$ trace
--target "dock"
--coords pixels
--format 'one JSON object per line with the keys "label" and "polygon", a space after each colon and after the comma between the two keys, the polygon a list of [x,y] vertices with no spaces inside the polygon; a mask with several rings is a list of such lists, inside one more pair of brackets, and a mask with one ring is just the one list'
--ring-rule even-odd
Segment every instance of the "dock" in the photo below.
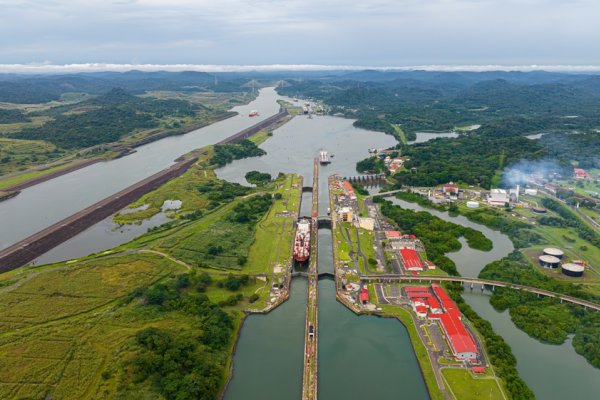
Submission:
{"label": "dock", "polygon": [[303,383],[302,400],[317,400],[318,370],[318,177],[319,159],[314,159],[314,168],[312,198],[311,251],[308,272],[307,299],[304,356]]}

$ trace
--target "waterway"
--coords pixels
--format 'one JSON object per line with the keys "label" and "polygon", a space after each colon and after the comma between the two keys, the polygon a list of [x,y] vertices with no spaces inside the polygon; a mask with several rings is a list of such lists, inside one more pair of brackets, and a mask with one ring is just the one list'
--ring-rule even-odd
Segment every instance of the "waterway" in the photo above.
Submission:
{"label": "waterway", "polygon": [[[533,391],[538,399],[549,400],[563,400],[569,398],[587,400],[597,399],[600,392],[600,370],[592,366],[581,356],[574,351],[570,339],[561,345],[550,345],[539,342],[517,328],[511,320],[508,311],[498,312],[489,303],[491,292],[482,292],[478,287],[471,291],[467,288],[463,294],[465,301],[483,318],[489,321],[497,333],[501,335],[510,346],[518,362],[517,367],[520,375]],[[455,262],[460,275],[476,277],[484,266],[509,254],[514,247],[506,235],[470,221],[464,216],[451,216],[446,212],[428,209],[416,204],[393,198],[388,199],[403,207],[417,211],[427,211],[447,221],[477,229],[486,235],[494,244],[494,248],[489,253],[468,248],[465,240],[461,238],[462,247],[459,251],[447,254]]]}
{"label": "waterway", "polygon": [[420,143],[439,138],[455,138],[459,136],[459,134],[455,132],[416,132],[416,139],[413,141],[408,141],[408,144]]}
{"label": "waterway", "polygon": [[[183,135],[170,137],[137,148],[135,153],[118,159],[95,164],[23,190],[18,196],[0,203],[0,250],[65,218],[173,164],[175,159],[192,150],[217,142],[274,114],[280,109],[276,101],[277,95],[273,88],[261,89],[257,99],[246,105],[233,108],[239,115]],[[252,109],[259,110],[260,116],[249,119],[248,114]]]}
{"label": "waterway", "polygon": [[302,391],[303,359],[307,282],[305,278],[295,278],[292,283],[289,300],[282,305],[266,315],[252,315],[247,317],[242,328],[234,357],[234,372],[225,394],[225,400],[259,400],[300,399]]}
{"label": "waterway", "polygon": [[[336,300],[335,282],[328,278],[319,280],[319,351],[318,360],[319,376],[318,397],[325,399],[384,399],[397,398],[402,392],[402,398],[425,399],[429,398],[407,330],[399,321],[371,316],[358,316]],[[319,272],[333,271],[331,230],[319,230]]]}
{"label": "waterway", "polygon": [[[405,327],[398,320],[355,315],[335,299],[335,283],[330,279],[321,279],[319,285],[319,396],[326,399],[341,398],[353,399],[366,398],[394,398],[400,393],[413,399],[427,399],[428,395]],[[396,143],[391,136],[355,128],[352,120],[317,115],[312,119],[300,116],[274,131],[274,135],[260,146],[268,152],[264,157],[239,160],[216,171],[219,178],[247,185],[244,176],[247,171],[256,170],[276,175],[280,172],[295,172],[305,176],[304,187],[312,184],[313,160],[322,148],[334,155],[330,165],[320,167],[319,192],[319,215],[326,215],[328,200],[327,176],[336,173],[345,176],[356,175],[355,162],[368,156],[367,148],[392,146]],[[224,398],[235,399],[243,392],[245,399],[296,398],[301,395],[300,390],[292,396],[286,393],[271,397],[273,392],[256,394],[272,380],[271,376],[256,371],[269,366],[273,357],[288,357],[288,351],[277,354],[265,354],[258,356],[254,351],[241,351],[247,346],[263,348],[274,341],[286,342],[290,351],[303,348],[302,344],[296,344],[295,336],[291,341],[277,333],[266,336],[264,329],[254,322],[268,323],[270,317],[278,319],[278,310],[266,316],[249,316],[242,330],[238,351],[234,357],[234,376]],[[318,256],[320,272],[333,272],[332,238],[330,229],[319,229],[318,234],[319,239]],[[290,300],[284,307],[291,303],[297,309],[288,317],[303,326],[298,328],[300,335],[304,335],[305,307],[306,294],[293,291]],[[302,375],[302,360],[298,359],[297,365],[281,366],[279,372],[294,378]],[[302,215],[310,215],[310,196],[303,194]],[[295,300],[297,296],[303,297],[302,303]],[[296,286],[297,278],[291,284]]]}

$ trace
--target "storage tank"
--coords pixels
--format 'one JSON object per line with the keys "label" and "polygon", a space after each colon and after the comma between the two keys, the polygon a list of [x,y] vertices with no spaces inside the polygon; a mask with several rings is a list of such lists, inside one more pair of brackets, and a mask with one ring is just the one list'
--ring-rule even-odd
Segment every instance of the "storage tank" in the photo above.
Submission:
{"label": "storage tank", "polygon": [[466,205],[467,205],[468,208],[478,208],[479,206],[479,202],[475,201],[467,201]]}
{"label": "storage tank", "polygon": [[564,255],[564,252],[561,250],[557,248],[546,248],[543,250],[543,254],[546,255],[557,257],[557,258],[562,259]]}
{"label": "storage tank", "polygon": [[562,273],[565,275],[575,277],[580,277],[582,276],[585,269],[586,268],[582,265],[577,264],[573,263],[566,263],[562,265]]}
{"label": "storage tank", "polygon": [[539,258],[539,263],[542,267],[547,268],[558,268],[560,264],[560,259],[554,256],[546,255],[541,255]]}

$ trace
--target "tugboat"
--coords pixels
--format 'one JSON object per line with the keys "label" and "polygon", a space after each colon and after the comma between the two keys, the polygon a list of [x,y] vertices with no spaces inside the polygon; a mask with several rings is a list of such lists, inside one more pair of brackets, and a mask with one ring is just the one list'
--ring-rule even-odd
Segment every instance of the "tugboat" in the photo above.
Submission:
{"label": "tugboat", "polygon": [[310,257],[311,235],[311,222],[309,218],[304,218],[298,221],[297,228],[294,245],[293,256],[294,260],[301,263],[306,261]]}
{"label": "tugboat", "polygon": [[257,110],[253,110],[249,113],[249,117],[255,117],[259,115],[258,111]]}

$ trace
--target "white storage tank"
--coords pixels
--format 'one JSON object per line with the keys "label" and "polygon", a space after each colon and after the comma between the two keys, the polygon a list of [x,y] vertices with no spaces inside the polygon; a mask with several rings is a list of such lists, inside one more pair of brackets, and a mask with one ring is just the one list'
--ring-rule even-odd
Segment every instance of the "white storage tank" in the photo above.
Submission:
{"label": "white storage tank", "polygon": [[541,255],[539,258],[539,263],[542,267],[547,268],[558,268],[560,265],[560,259],[554,256],[546,255]]}
{"label": "white storage tank", "polygon": [[466,205],[467,205],[468,208],[478,208],[479,206],[479,202],[475,201],[467,201]]}
{"label": "white storage tank", "polygon": [[562,273],[565,275],[575,277],[580,277],[582,276],[585,269],[586,268],[582,265],[573,263],[566,263],[562,265]]}
{"label": "white storage tank", "polygon": [[557,248],[552,248],[548,247],[550,248],[546,248],[543,250],[543,254],[546,255],[557,257],[557,258],[562,259],[564,255],[564,252],[561,250]]}

